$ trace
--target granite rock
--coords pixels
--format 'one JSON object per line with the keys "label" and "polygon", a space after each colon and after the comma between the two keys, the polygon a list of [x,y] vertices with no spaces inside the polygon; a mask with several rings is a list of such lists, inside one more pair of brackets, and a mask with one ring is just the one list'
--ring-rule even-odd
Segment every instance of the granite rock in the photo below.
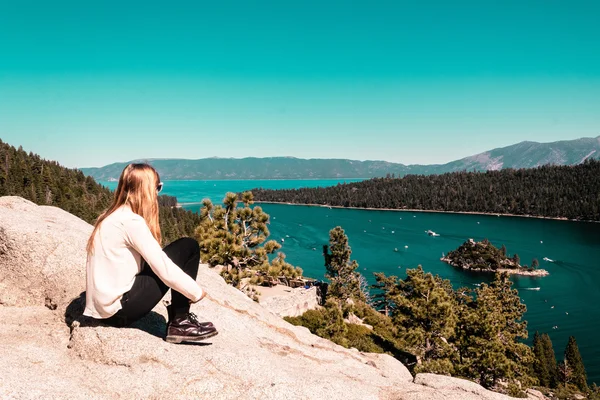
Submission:
{"label": "granite rock", "polygon": [[[473,382],[429,374],[418,374],[415,380],[404,365],[389,355],[366,353],[344,348],[310,333],[306,328],[293,326],[230,286],[214,270],[200,264],[198,282],[210,295],[191,309],[202,319],[213,321],[220,333],[202,344],[180,345],[166,343],[163,339],[166,323],[166,306],[161,302],[145,317],[128,328],[114,328],[82,316],[85,284],[85,243],[92,227],[68,213],[51,207],[40,207],[19,198],[0,198],[0,272],[3,303],[0,311],[0,398],[31,399],[93,399],[116,398],[157,399],[326,399],[330,400],[375,399],[504,399],[509,397],[487,391]],[[57,307],[44,306],[48,297]]]}

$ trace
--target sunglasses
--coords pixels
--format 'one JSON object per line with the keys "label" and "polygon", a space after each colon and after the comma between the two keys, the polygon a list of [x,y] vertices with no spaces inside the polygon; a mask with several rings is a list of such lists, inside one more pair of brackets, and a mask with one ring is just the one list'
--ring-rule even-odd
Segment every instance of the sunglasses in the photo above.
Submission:
{"label": "sunglasses", "polygon": [[162,191],[163,187],[163,182],[159,182],[156,188],[158,194],[159,193]]}

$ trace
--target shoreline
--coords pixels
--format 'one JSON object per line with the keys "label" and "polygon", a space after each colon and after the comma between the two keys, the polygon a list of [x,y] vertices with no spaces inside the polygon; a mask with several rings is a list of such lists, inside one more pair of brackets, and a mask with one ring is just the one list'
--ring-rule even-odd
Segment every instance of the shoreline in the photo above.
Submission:
{"label": "shoreline", "polygon": [[583,220],[571,219],[564,217],[549,217],[529,215],[524,215],[505,213],[493,213],[469,211],[451,211],[431,210],[409,209],[378,208],[366,207],[367,208],[359,207],[355,207],[333,206],[318,204],[290,203],[288,202],[260,201],[255,200],[254,203],[275,204],[298,206],[319,207],[333,209],[350,209],[370,211],[386,211],[409,212],[437,213],[450,214],[481,215],[494,216],[527,218],[553,220],[559,221],[582,222],[600,223],[600,221],[590,220]]}
{"label": "shoreline", "polygon": [[522,268],[498,268],[497,270],[487,269],[474,269],[458,265],[454,263],[447,257],[441,257],[440,260],[454,267],[470,272],[505,273],[509,275],[514,275],[534,277],[544,277],[550,275],[548,271],[543,269],[536,269],[532,271]]}

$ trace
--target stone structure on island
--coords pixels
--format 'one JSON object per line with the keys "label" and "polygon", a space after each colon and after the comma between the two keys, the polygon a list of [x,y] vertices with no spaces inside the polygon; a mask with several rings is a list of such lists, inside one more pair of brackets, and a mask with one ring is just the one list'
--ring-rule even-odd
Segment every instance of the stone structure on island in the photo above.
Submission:
{"label": "stone structure on island", "polygon": [[363,353],[342,347],[311,334],[306,328],[293,326],[230,286],[216,272],[201,264],[198,280],[211,296],[191,308],[203,319],[213,321],[220,331],[219,335],[202,345],[173,345],[162,340],[165,328],[166,310],[162,302],[146,317],[129,328],[112,328],[82,317],[82,293],[85,288],[85,245],[92,228],[83,221],[60,209],[36,205],[18,197],[1,197],[0,202],[0,360],[0,398],[26,399],[37,398],[99,399],[110,398],[163,399],[360,399],[509,399],[509,397],[491,392],[472,382],[454,378],[420,373],[414,378],[400,362],[388,355]]}

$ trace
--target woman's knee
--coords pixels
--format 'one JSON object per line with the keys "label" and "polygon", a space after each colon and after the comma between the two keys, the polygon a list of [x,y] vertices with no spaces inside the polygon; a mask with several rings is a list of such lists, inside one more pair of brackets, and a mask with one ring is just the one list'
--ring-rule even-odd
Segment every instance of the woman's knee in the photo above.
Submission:
{"label": "woman's knee", "polygon": [[199,254],[200,252],[200,247],[198,242],[196,239],[189,237],[184,237],[177,240],[170,245],[173,245],[187,250],[192,254]]}

